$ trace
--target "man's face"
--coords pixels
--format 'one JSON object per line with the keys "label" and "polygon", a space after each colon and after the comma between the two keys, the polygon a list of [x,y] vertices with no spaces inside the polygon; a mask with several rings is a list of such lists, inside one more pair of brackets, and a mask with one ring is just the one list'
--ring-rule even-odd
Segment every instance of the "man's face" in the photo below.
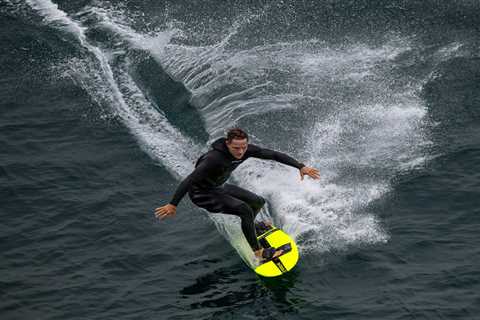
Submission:
{"label": "man's face", "polygon": [[248,145],[248,140],[246,139],[234,139],[230,142],[226,141],[226,144],[229,151],[236,159],[241,159],[245,153],[247,149]]}

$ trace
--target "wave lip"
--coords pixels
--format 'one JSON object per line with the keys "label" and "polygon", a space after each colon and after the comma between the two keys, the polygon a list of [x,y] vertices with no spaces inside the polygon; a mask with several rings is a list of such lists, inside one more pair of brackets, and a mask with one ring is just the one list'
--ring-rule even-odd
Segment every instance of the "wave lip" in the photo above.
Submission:
{"label": "wave lip", "polygon": [[43,17],[45,23],[60,28],[69,33],[75,36],[82,45],[86,45],[87,40],[86,39],[85,32],[86,28],[82,26],[74,20],[70,19],[66,13],[58,8],[58,5],[48,0],[26,0],[26,3],[33,9],[41,16]]}

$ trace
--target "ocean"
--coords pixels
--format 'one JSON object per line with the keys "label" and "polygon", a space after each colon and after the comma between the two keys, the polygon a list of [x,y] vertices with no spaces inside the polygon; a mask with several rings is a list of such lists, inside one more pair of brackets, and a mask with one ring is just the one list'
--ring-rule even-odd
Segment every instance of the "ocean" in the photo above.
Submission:
{"label": "ocean", "polygon": [[[480,1],[391,0],[253,1],[209,0],[202,1],[0,0],[0,319],[480,319]],[[154,209],[169,202],[180,182],[192,171],[196,159],[230,128],[239,126],[248,132],[252,143],[283,152],[320,171],[321,179],[301,181],[297,170],[272,161],[250,159],[236,170],[230,182],[263,196],[268,202],[261,215],[289,233],[298,243],[301,258],[294,270],[278,278],[261,278],[249,267],[251,254],[235,217],[209,213],[197,207],[185,196],[173,218],[156,221]]]}

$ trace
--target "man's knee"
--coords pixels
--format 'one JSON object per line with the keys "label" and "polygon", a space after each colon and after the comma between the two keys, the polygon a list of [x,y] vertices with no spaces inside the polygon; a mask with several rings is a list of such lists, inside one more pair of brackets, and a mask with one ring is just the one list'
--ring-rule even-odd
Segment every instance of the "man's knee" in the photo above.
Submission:
{"label": "man's knee", "polygon": [[266,202],[264,198],[260,196],[259,195],[253,204],[252,202],[252,207],[253,209],[255,214],[257,214],[262,208],[265,204]]}
{"label": "man's knee", "polygon": [[244,219],[244,218],[248,219],[252,219],[254,215],[254,213],[251,207],[246,203],[243,202],[238,204],[233,208],[235,212],[240,218]]}
{"label": "man's knee", "polygon": [[263,197],[259,197],[259,201],[258,204],[259,202],[259,207],[261,208],[265,205],[266,201]]}

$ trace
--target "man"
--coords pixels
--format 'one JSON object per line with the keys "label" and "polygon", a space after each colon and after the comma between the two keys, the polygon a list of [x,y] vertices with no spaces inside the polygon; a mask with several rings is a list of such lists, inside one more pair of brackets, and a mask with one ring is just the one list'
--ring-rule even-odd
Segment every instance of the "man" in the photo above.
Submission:
{"label": "man", "polygon": [[175,215],[177,206],[187,191],[192,202],[198,206],[210,212],[236,215],[240,217],[242,230],[256,256],[265,260],[271,259],[282,254],[281,250],[277,251],[272,248],[264,249],[259,245],[255,231],[254,218],[266,202],[263,198],[249,191],[234,185],[226,183],[232,172],[242,163],[250,157],[272,160],[294,167],[300,170],[301,181],[307,175],[314,179],[319,179],[319,173],[317,169],[308,167],[285,154],[271,150],[265,149],[248,143],[248,134],[237,127],[228,131],[227,138],[221,138],[212,143],[212,149],[203,155],[197,160],[194,171],[186,178],[179,185],[170,203],[155,210],[156,217],[161,219]]}

